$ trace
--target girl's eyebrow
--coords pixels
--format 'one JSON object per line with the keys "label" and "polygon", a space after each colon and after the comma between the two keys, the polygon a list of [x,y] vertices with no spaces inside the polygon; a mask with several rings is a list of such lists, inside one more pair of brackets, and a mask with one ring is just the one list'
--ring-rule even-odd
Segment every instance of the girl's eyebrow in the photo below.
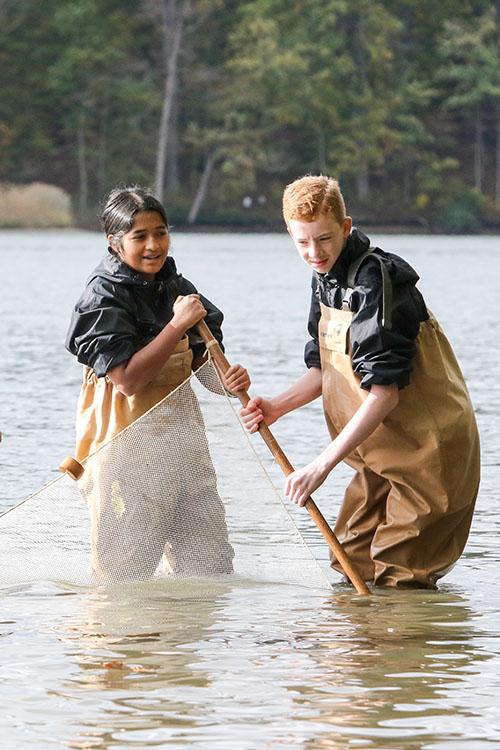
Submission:
{"label": "girl's eyebrow", "polygon": [[[138,234],[143,233],[149,231],[145,228],[141,229],[137,228],[139,229],[132,230],[132,236]],[[155,227],[153,231],[156,231],[160,229],[167,229],[167,226],[164,224],[162,224]]]}

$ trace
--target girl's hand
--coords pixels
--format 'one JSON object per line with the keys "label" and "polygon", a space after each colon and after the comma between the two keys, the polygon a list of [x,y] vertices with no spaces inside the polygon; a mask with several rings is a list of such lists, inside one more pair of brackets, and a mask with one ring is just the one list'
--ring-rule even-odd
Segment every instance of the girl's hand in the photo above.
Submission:
{"label": "girl's hand", "polygon": [[329,473],[328,469],[314,460],[303,468],[294,472],[287,477],[284,488],[285,496],[292,502],[296,504],[300,507],[304,506],[308,498],[324,481]]}
{"label": "girl's hand", "polygon": [[260,422],[265,421],[267,425],[271,425],[281,416],[273,405],[271,400],[267,400],[259,396],[251,398],[246,407],[240,409],[240,416],[244,426],[248,431],[252,433],[258,430]]}
{"label": "girl's hand", "polygon": [[223,377],[223,382],[224,386],[230,393],[234,394],[240,391],[246,391],[250,387],[251,383],[247,370],[239,364],[235,364],[229,368]]}
{"label": "girl's hand", "polygon": [[178,296],[173,306],[173,313],[172,324],[185,332],[206,316],[207,312],[200,301],[198,294],[191,294],[184,296]]}

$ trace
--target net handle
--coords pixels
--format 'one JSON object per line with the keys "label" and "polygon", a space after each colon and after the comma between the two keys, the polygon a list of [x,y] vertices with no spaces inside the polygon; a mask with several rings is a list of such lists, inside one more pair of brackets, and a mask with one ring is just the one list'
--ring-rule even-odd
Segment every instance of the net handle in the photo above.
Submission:
{"label": "net handle", "polygon": [[58,468],[60,472],[68,474],[74,481],[78,481],[84,473],[84,468],[77,460],[70,456],[67,456],[60,464]]}
{"label": "net handle", "polygon": [[[305,507],[313,519],[342,568],[345,574],[359,594],[368,595],[370,591],[354,565],[351,561],[313,499],[309,496],[305,503]],[[225,356],[204,320],[200,320],[196,326],[197,330],[204,342],[217,368],[223,376],[230,366]],[[262,421],[258,426],[258,431],[286,477],[294,471],[293,467],[267,425]],[[236,392],[234,393],[245,408],[250,399],[246,390]]]}

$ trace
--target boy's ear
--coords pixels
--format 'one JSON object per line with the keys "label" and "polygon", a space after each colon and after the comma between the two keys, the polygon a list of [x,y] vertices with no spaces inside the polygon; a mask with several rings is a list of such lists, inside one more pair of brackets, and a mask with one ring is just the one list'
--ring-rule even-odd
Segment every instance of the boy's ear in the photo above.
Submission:
{"label": "boy's ear", "polygon": [[346,216],[343,223],[343,233],[346,238],[350,233],[352,229],[353,221],[352,222],[352,217],[348,216]]}

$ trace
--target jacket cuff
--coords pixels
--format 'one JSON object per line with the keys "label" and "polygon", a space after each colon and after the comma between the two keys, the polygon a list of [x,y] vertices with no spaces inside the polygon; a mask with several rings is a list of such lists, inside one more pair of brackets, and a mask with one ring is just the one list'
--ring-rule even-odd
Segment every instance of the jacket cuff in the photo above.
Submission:
{"label": "jacket cuff", "polygon": [[125,347],[116,352],[110,353],[102,352],[96,358],[90,365],[97,377],[104,377],[108,371],[121,364],[128,361],[136,351],[131,347]]}
{"label": "jacket cuff", "polygon": [[369,391],[372,385],[379,385],[386,386],[396,384],[400,390],[409,385],[410,379],[409,373],[402,373],[397,377],[388,375],[384,377],[382,373],[368,373],[362,376],[360,384],[361,388]]}

